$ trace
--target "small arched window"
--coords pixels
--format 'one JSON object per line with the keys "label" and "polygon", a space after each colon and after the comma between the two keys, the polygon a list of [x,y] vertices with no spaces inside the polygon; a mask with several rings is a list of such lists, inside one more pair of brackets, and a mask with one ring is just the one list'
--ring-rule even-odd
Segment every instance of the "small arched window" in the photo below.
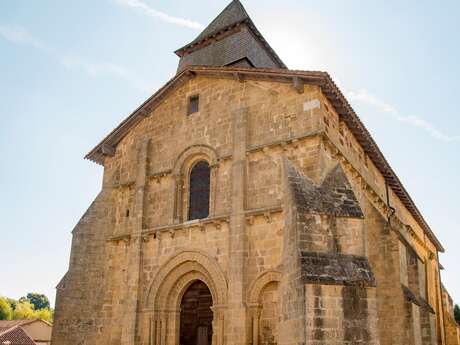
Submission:
{"label": "small arched window", "polygon": [[200,161],[193,166],[190,174],[189,195],[189,203],[188,220],[207,218],[209,215],[210,187],[210,168],[208,162],[204,161]]}

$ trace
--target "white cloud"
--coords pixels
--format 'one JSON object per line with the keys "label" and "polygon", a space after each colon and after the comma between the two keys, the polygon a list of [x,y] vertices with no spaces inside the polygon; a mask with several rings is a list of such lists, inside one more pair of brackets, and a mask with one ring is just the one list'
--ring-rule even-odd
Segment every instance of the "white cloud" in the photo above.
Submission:
{"label": "white cloud", "polygon": [[358,92],[352,91],[347,92],[347,97],[352,100],[357,101],[358,101],[371,105],[377,108],[379,111],[387,113],[395,113],[397,112],[395,108],[381,100],[375,96],[371,94],[366,90],[364,89],[360,89],[362,90],[356,91]]}
{"label": "white cloud", "polygon": [[152,91],[152,87],[150,87],[145,83],[136,78],[130,71],[119,65],[109,62],[96,62],[88,61],[80,57],[74,56],[61,56],[59,59],[60,64],[70,70],[77,70],[82,71],[91,77],[114,77],[128,82],[143,91],[148,92]]}
{"label": "white cloud", "polygon": [[154,9],[145,3],[139,0],[116,0],[117,3],[124,6],[140,9],[142,11],[147,15],[157,18],[166,22],[194,29],[204,29],[203,25],[195,21],[186,18],[176,17]]}
{"label": "white cloud", "polygon": [[16,44],[28,45],[37,48],[44,49],[48,49],[44,43],[40,40],[32,36],[25,28],[21,27],[10,27],[0,26],[0,36],[9,41]]}
{"label": "white cloud", "polygon": [[346,92],[347,97],[352,101],[355,101],[364,103],[374,107],[381,112],[386,113],[390,115],[397,120],[403,123],[405,123],[411,126],[422,129],[432,137],[445,142],[460,142],[460,136],[452,136],[442,132],[429,122],[421,118],[414,115],[402,115],[396,108],[380,99],[366,90],[363,89],[356,92],[354,91],[350,91]]}
{"label": "white cloud", "polygon": [[405,122],[413,126],[418,127],[424,130],[430,134],[434,138],[447,142],[460,142],[460,136],[451,136],[444,133],[437,129],[430,123],[418,117],[413,115],[407,116],[398,116],[398,121]]}
{"label": "white cloud", "polygon": [[128,82],[137,88],[144,92],[149,92],[153,89],[144,82],[134,76],[130,71],[119,65],[109,62],[95,62],[86,60],[78,56],[65,55],[47,45],[42,41],[33,35],[23,27],[10,27],[0,26],[0,36],[12,43],[29,46],[43,51],[50,54],[61,65],[70,70],[79,70],[91,77],[114,77]]}

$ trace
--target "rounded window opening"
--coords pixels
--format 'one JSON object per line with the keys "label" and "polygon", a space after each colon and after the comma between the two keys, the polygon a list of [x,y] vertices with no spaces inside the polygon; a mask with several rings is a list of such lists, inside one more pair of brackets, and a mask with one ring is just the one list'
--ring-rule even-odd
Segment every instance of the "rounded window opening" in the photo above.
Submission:
{"label": "rounded window opening", "polygon": [[193,166],[190,175],[189,200],[188,220],[207,218],[209,215],[210,187],[210,168],[208,162],[204,161],[200,161]]}
{"label": "rounded window opening", "polygon": [[181,311],[180,318],[180,345],[212,345],[212,324],[213,314],[211,307],[213,303],[211,294],[206,284],[201,281],[196,281],[187,289],[182,298],[180,307]]}

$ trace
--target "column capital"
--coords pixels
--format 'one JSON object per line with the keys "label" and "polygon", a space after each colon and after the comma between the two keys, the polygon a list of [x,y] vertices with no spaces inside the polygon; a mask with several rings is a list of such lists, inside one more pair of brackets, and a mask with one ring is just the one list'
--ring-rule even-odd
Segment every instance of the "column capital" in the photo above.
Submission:
{"label": "column capital", "polygon": [[261,312],[262,306],[258,303],[251,303],[247,305],[249,306],[248,307],[250,315],[254,317],[259,317]]}

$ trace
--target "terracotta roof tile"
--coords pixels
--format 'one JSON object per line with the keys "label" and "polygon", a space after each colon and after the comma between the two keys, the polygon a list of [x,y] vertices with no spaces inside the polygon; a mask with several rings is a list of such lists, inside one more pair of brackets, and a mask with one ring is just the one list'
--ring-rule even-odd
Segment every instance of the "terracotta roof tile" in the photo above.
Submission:
{"label": "terracotta roof tile", "polygon": [[0,333],[0,343],[1,345],[10,343],[8,344],[13,345],[36,345],[32,338],[30,338],[28,334],[21,328],[19,324],[7,330]]}
{"label": "terracotta roof tile", "polygon": [[20,325],[34,320],[0,320],[0,333],[1,333],[18,325]]}

